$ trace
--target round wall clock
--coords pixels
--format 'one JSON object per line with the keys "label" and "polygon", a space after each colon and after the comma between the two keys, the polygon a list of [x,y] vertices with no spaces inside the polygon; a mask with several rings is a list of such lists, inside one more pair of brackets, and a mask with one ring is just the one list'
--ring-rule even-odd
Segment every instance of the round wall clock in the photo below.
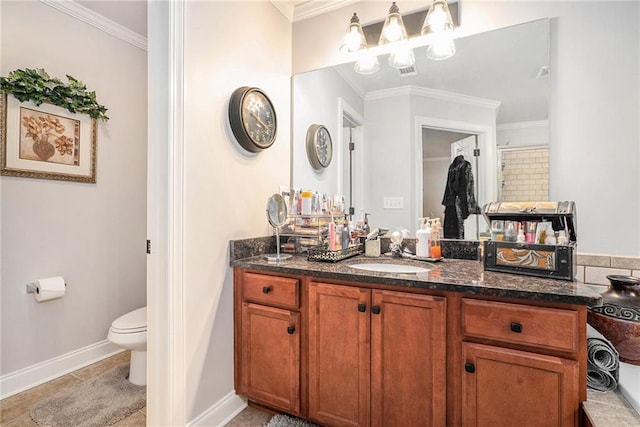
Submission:
{"label": "round wall clock", "polygon": [[270,147],[274,143],[277,129],[277,122],[275,110],[268,96],[260,88],[244,86],[237,89],[232,93],[229,105],[229,118],[231,128],[235,137],[242,147],[248,151],[255,153]]}
{"label": "round wall clock", "polygon": [[325,126],[316,124],[312,124],[307,130],[306,139],[306,144],[307,156],[312,167],[316,170],[320,170],[328,167],[331,162],[333,150],[331,137],[329,132]]}

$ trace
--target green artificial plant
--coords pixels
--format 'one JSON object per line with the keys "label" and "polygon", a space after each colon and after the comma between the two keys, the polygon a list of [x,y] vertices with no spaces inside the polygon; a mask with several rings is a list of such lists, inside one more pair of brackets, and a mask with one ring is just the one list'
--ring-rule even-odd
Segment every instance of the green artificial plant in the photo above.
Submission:
{"label": "green artificial plant", "polygon": [[42,69],[28,69],[22,70],[18,69],[10,72],[8,77],[0,77],[0,90],[12,94],[19,102],[31,101],[37,105],[46,102],[66,109],[72,113],[88,114],[91,118],[100,119],[106,122],[110,119],[106,114],[107,108],[97,103],[95,92],[87,90],[85,84],[69,75],[66,76],[69,81],[69,85],[56,78],[52,78]]}

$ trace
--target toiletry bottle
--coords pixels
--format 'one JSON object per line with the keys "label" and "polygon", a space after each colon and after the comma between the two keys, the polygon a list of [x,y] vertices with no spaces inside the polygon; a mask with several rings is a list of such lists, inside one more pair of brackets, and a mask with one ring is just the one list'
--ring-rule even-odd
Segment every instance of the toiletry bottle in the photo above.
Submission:
{"label": "toiletry bottle", "polygon": [[525,222],[526,226],[525,239],[527,243],[535,244],[536,230],[536,222],[532,221]]}
{"label": "toiletry bottle", "polygon": [[568,239],[564,230],[560,230],[558,233],[557,244],[560,245],[567,245],[568,243]]}
{"label": "toiletry bottle", "polygon": [[342,248],[343,251],[347,249],[348,249],[350,241],[350,231],[349,226],[348,217],[349,216],[345,215],[344,220],[344,225],[343,225],[341,238]]}
{"label": "toiletry bottle", "polygon": [[302,201],[301,204],[301,214],[304,215],[311,215],[312,213],[312,203],[313,193],[310,191],[302,191],[301,196]]}
{"label": "toiletry bottle", "polygon": [[505,221],[505,223],[504,240],[508,242],[515,242],[516,240],[516,231],[515,226],[513,221]]}
{"label": "toiletry bottle", "polygon": [[419,221],[420,221],[419,228],[416,232],[416,256],[424,258],[428,258],[430,255],[430,250],[432,234],[431,235],[432,231],[427,218],[420,218]]}
{"label": "toiletry bottle", "polygon": [[338,251],[342,250],[342,231],[343,225],[338,223],[336,223],[335,230],[335,250]]}
{"label": "toiletry bottle", "polygon": [[364,213],[364,217],[363,222],[364,220],[363,230],[364,234],[368,235],[370,231],[370,227],[368,221],[368,213]]}
{"label": "toiletry bottle", "polygon": [[440,218],[435,218],[431,227],[432,229],[432,234],[430,252],[430,257],[438,259],[442,257],[442,252],[440,243],[441,231]]}
{"label": "toiletry bottle", "polygon": [[517,235],[516,240],[517,243],[525,243],[526,241],[525,233],[523,228],[520,228]]}
{"label": "toiletry bottle", "polygon": [[328,226],[328,232],[329,248],[327,248],[331,251],[335,251],[336,249],[336,225],[334,221],[333,215],[331,215],[331,221]]}

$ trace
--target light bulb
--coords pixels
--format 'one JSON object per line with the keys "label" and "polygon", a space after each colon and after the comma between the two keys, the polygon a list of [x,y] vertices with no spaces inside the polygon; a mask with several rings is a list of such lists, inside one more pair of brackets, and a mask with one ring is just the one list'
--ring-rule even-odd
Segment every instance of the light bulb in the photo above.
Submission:
{"label": "light bulb", "polygon": [[343,53],[355,52],[367,48],[366,41],[363,31],[356,13],[354,13],[351,19],[348,31],[344,38],[339,50]]}
{"label": "light bulb", "polygon": [[393,2],[388,15],[383,26],[382,32],[381,32],[378,44],[381,45],[395,42],[407,39],[407,32],[403,22],[402,16],[400,14],[395,2]]}
{"label": "light bulb", "polygon": [[378,57],[368,52],[359,58],[354,65],[354,69],[357,73],[362,74],[373,74],[379,70],[379,63],[377,58]]}

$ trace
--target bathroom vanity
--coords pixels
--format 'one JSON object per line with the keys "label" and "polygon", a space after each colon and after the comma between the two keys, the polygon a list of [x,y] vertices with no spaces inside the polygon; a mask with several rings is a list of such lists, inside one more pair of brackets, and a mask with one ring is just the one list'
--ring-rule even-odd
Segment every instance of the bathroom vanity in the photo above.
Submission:
{"label": "bathroom vanity", "polygon": [[[259,256],[234,260],[235,362],[235,391],[255,403],[330,426],[481,426],[580,425],[580,403],[586,400],[586,306],[600,303],[598,294],[580,283],[486,271],[478,261],[450,259],[432,263],[384,257],[372,259],[361,256],[333,264],[308,261],[303,254],[276,265]],[[349,265],[372,262],[426,267],[426,272],[403,274],[361,270]]]}

